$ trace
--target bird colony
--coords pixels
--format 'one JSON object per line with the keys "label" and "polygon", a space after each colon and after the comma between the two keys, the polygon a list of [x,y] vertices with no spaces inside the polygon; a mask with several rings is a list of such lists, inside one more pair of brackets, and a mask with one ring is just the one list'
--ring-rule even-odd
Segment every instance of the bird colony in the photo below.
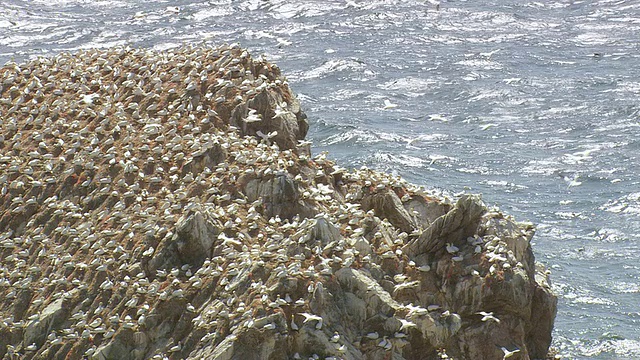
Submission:
{"label": "bird colony", "polygon": [[0,70],[0,359],[436,359],[441,358],[526,359],[547,356],[556,306],[544,268],[534,262],[530,244],[533,228],[484,205],[478,196],[464,195],[454,200],[407,183],[399,178],[366,169],[346,170],[320,154],[312,157],[305,136],[309,125],[279,68],[233,44],[218,47],[190,46],[164,51],[123,48],[88,50],[6,64]]}

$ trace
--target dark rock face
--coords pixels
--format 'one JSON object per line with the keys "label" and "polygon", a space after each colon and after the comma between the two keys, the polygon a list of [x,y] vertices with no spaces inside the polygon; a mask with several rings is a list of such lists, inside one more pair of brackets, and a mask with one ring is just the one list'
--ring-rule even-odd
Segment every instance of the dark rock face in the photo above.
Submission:
{"label": "dark rock face", "polygon": [[346,171],[321,155],[310,159],[308,148],[298,146],[309,126],[278,68],[236,46],[184,48],[168,52],[124,49],[95,50],[35,60],[26,64],[10,64],[0,69],[0,306],[0,359],[295,359],[299,358],[368,359],[503,359],[507,350],[513,359],[545,358],[549,347],[557,303],[543,265],[536,264],[531,246],[534,228],[486,207],[477,195],[464,195],[453,201],[385,174],[367,170]]}

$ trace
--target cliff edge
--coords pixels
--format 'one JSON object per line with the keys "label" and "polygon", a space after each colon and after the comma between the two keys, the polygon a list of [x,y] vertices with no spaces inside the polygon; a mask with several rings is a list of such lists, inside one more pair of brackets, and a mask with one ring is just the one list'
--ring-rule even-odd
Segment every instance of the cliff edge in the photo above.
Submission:
{"label": "cliff edge", "polygon": [[186,47],[162,52],[124,48],[68,53],[0,67],[0,359],[435,359],[544,359],[549,349],[557,302],[543,266],[535,262],[530,242],[535,228],[487,207],[477,195],[465,195],[453,200],[390,175],[365,169],[349,171],[320,155],[312,157],[305,136],[309,127],[306,118],[278,68],[234,45],[217,47]]}

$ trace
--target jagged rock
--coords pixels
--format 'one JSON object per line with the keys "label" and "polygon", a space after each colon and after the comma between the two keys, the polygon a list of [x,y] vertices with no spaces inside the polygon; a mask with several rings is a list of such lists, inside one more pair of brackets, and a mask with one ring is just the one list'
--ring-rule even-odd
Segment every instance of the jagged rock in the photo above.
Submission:
{"label": "jagged rock", "polygon": [[[308,130],[308,123],[305,115],[301,110],[298,100],[294,98],[288,93],[281,93],[277,91],[261,91],[247,102],[240,105],[233,110],[231,117],[234,125],[238,127],[243,135],[259,136],[258,131],[261,134],[277,133],[270,140],[278,144],[281,149],[294,149],[298,146],[298,141],[304,139]],[[255,110],[255,116],[259,116],[261,120],[253,122],[247,122],[246,120],[250,110]]]}
{"label": "jagged rock", "polygon": [[438,218],[444,215],[451,210],[451,205],[443,202],[435,198],[431,198],[423,196],[417,196],[409,196],[407,200],[403,202],[403,206],[411,217],[413,222],[421,229],[426,229]]}
{"label": "jagged rock", "polygon": [[291,237],[299,244],[310,244],[319,243],[320,246],[324,246],[330,243],[338,240],[342,238],[340,231],[326,216],[320,215],[312,219],[305,219],[299,228],[301,228]]}
{"label": "jagged rock", "polygon": [[[286,336],[280,333],[281,329],[285,329],[287,326],[282,314],[275,314],[255,320],[254,324],[248,328],[240,329],[233,334],[228,336],[217,346],[213,348],[206,348],[202,351],[195,352],[190,355],[189,359],[198,359],[233,360],[237,359],[258,360],[271,358],[278,359],[285,359],[287,344]],[[268,327],[273,325],[273,329]]]}
{"label": "jagged rock", "polygon": [[410,257],[414,257],[421,254],[431,254],[440,255],[444,253],[446,244],[463,245],[467,237],[471,236],[476,232],[480,218],[485,211],[485,207],[480,198],[476,196],[468,195],[463,194],[452,209],[444,215],[436,219],[420,236],[403,247],[403,252]]}
{"label": "jagged rock", "polygon": [[203,263],[206,258],[211,256],[211,250],[219,235],[221,226],[210,210],[206,209],[192,211],[186,214],[176,223],[176,233],[171,237],[160,243],[159,248],[149,262],[149,272],[154,274],[157,269],[170,269],[176,266],[189,265],[190,267],[197,268]]}
{"label": "jagged rock", "polygon": [[254,178],[247,180],[240,180],[244,183],[243,190],[249,201],[253,202],[261,199],[263,211],[263,215],[269,218],[276,216],[287,219],[290,219],[296,215],[303,217],[313,216],[314,210],[301,201],[300,193],[298,189],[298,185],[290,175],[282,173],[266,178]]}
{"label": "jagged rock", "polygon": [[23,337],[23,342],[26,346],[34,343],[38,346],[42,346],[44,343],[49,332],[58,325],[65,315],[65,311],[63,308],[63,299],[58,299],[45,307],[35,320],[31,320],[26,326]]}
{"label": "jagged rock", "polygon": [[140,360],[145,358],[144,356],[148,340],[144,333],[136,333],[129,329],[125,329],[114,336],[113,340],[103,346],[99,347],[91,357],[92,360]]}
{"label": "jagged rock", "polygon": [[526,330],[526,345],[532,359],[543,358],[547,356],[552,340],[551,333],[552,335],[554,321],[557,311],[557,297],[553,294],[545,268],[541,264],[537,264],[535,279],[535,288],[531,304],[531,317]]}
{"label": "jagged rock", "polygon": [[194,154],[192,159],[184,164],[182,168],[182,175],[183,177],[188,173],[196,175],[202,173],[205,168],[214,169],[216,165],[224,161],[227,157],[226,150],[218,143],[209,145],[203,147],[198,154]]}
{"label": "jagged rock", "polygon": [[[455,202],[389,175],[365,169],[351,171],[337,167],[324,153],[310,159],[308,145],[298,146],[308,130],[306,119],[278,68],[262,59],[254,59],[237,45],[216,48],[188,47],[162,52],[119,48],[58,55],[2,67],[0,95],[0,191],[0,358],[49,359],[283,359],[316,357],[354,359],[438,359],[446,354],[459,359],[502,358],[504,349],[520,349],[511,359],[543,358],[548,350],[557,304],[544,269],[536,264],[531,246],[534,226],[517,222],[494,209],[487,209],[477,196],[464,195]],[[496,322],[480,312],[492,312]]]}
{"label": "jagged rock", "polygon": [[367,318],[377,315],[391,316],[397,311],[401,309],[402,305],[396,302],[389,293],[382,288],[379,283],[360,270],[349,268],[344,268],[334,273],[337,279],[347,291],[355,294],[364,300],[366,307],[366,314]]}
{"label": "jagged rock", "polygon": [[376,215],[381,218],[385,218],[389,220],[389,222],[402,231],[409,233],[413,231],[416,227],[415,223],[412,218],[404,207],[400,199],[394,191],[390,190],[385,190],[383,191],[365,195],[361,203],[364,210],[366,211],[373,209]]}

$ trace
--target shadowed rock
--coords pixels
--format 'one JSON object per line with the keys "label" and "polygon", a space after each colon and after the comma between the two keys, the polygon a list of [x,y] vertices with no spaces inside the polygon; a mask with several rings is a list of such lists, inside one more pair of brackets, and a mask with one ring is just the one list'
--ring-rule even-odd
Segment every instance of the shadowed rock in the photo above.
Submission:
{"label": "shadowed rock", "polygon": [[463,195],[449,212],[433,221],[420,236],[403,247],[403,252],[410,257],[414,257],[421,254],[433,254],[437,256],[444,254],[446,251],[446,244],[449,243],[458,246],[462,246],[468,237],[473,235],[477,230],[480,218],[486,209],[479,196]]}
{"label": "shadowed rock", "polygon": [[174,267],[179,267],[186,264],[193,268],[198,268],[203,263],[205,259],[211,256],[211,250],[219,235],[221,226],[214,216],[212,215],[211,210],[204,209],[192,211],[186,214],[176,223],[176,232],[171,238],[167,238],[159,244],[158,248],[149,262],[149,270],[152,275],[158,269],[170,269]]}
{"label": "shadowed rock", "polygon": [[389,222],[402,231],[407,232],[412,232],[416,226],[412,218],[404,207],[400,199],[394,191],[390,190],[384,190],[384,191],[371,194],[364,196],[361,203],[364,210],[368,210],[373,209],[376,215],[381,218],[387,218]]}
{"label": "shadowed rock", "polygon": [[312,219],[306,219],[300,226],[300,230],[292,235],[292,239],[296,241],[299,244],[313,245],[317,243],[322,246],[342,238],[339,229],[328,219],[324,216],[319,216]]}
{"label": "shadowed rock", "polygon": [[262,201],[263,215],[268,218],[276,216],[283,218],[289,219],[297,215],[301,217],[312,217],[315,213],[311,207],[302,202],[298,188],[298,184],[294,181],[292,175],[281,173],[274,176],[259,178],[253,178],[247,181],[242,190],[246,195],[249,201],[253,202],[259,199]]}

